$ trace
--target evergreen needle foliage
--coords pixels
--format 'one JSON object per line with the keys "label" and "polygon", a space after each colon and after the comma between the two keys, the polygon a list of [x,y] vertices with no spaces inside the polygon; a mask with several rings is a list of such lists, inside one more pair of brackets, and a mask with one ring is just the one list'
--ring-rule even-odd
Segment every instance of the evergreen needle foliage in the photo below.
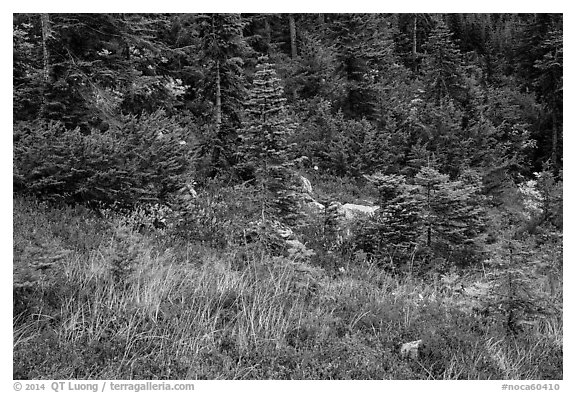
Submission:
{"label": "evergreen needle foliage", "polygon": [[188,149],[180,143],[185,137],[185,132],[173,119],[167,118],[161,111],[150,115],[127,116],[121,126],[104,134],[84,135],[77,129],[67,130],[62,123],[40,121],[29,123],[20,123],[14,130],[15,147],[14,152],[14,182],[16,190],[32,193],[44,198],[75,202],[133,207],[139,202],[151,202],[164,200],[183,185],[185,173],[190,163],[187,159]]}
{"label": "evergreen needle foliage", "polygon": [[286,100],[283,96],[283,89],[274,69],[271,64],[262,59],[262,63],[258,65],[252,86],[249,92],[249,99],[246,104],[246,109],[248,116],[248,121],[241,133],[242,144],[239,150],[243,168],[249,168],[254,173],[259,184],[270,196],[264,207],[262,212],[281,219],[285,224],[292,225],[296,224],[299,218],[299,199],[296,190],[296,178],[291,169],[290,151],[291,145],[287,142],[293,128],[284,106]]}

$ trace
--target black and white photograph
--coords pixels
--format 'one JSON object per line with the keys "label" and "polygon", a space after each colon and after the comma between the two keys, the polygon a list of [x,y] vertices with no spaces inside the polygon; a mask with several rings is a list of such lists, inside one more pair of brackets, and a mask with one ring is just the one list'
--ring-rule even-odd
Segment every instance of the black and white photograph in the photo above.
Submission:
{"label": "black and white photograph", "polygon": [[[12,108],[12,377],[15,390],[92,391],[90,381],[105,381],[106,390],[156,391],[160,390],[203,391],[201,381],[287,381],[497,381],[492,390],[566,390],[564,385],[563,287],[563,13],[386,13],[385,5],[371,13],[69,13],[13,13]],[[148,381],[135,388],[129,381]]]}

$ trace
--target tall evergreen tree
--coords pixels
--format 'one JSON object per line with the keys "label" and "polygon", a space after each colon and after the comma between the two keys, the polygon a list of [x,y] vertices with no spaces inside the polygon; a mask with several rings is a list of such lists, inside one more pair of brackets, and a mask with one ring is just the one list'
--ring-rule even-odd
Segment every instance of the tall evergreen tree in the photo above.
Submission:
{"label": "tall evergreen tree", "polygon": [[423,46],[434,24],[432,15],[419,13],[414,14],[406,13],[397,15],[396,22],[397,26],[397,30],[395,34],[395,52],[402,60],[404,65],[415,73],[419,72],[420,66],[424,55]]}
{"label": "tall evergreen tree", "polygon": [[450,181],[449,177],[430,167],[423,167],[415,177],[415,183],[419,186],[422,197],[422,215],[424,231],[424,243],[426,247],[436,250],[443,256],[448,256],[452,251],[474,248],[479,245],[478,241],[484,227],[484,212],[479,202],[481,198],[478,181],[474,182],[472,176],[466,181]]}
{"label": "tall evergreen tree", "polygon": [[375,119],[378,107],[378,91],[376,84],[381,81],[395,64],[393,32],[388,19],[369,14],[347,14],[338,16],[330,25],[331,32],[335,46],[338,52],[339,72],[345,78],[347,94],[341,102],[341,106],[346,116],[358,118],[365,117],[369,119]]}
{"label": "tall evergreen tree", "polygon": [[379,257],[383,257],[394,265],[406,262],[418,244],[422,226],[421,211],[421,199],[415,192],[415,187],[407,184],[404,176],[375,174],[375,175],[365,177],[377,187],[379,194],[379,209],[369,222],[367,230],[369,240],[373,250]]}
{"label": "tall evergreen tree", "polygon": [[294,176],[290,169],[291,165],[288,138],[294,128],[286,112],[285,105],[286,100],[282,86],[272,65],[264,57],[262,63],[258,65],[246,105],[247,119],[246,125],[241,131],[240,136],[242,143],[239,150],[241,164],[239,166],[242,171],[253,172],[259,184],[270,194],[269,203],[262,209],[273,216],[280,218],[284,223],[291,225],[296,223],[298,216],[298,201]]}
{"label": "tall evergreen tree", "polygon": [[464,72],[462,66],[462,55],[460,51],[453,42],[453,35],[443,21],[439,20],[436,26],[431,32],[427,42],[424,46],[426,53],[422,68],[423,79],[426,87],[426,96],[438,105],[446,98],[450,98],[463,105],[466,99],[466,87],[464,81]]}
{"label": "tall evergreen tree", "polygon": [[243,29],[244,25],[240,14],[202,14],[195,16],[202,53],[200,60],[203,70],[204,87],[203,98],[213,102],[213,111],[215,130],[212,135],[207,136],[205,142],[211,146],[203,150],[210,151],[212,170],[212,174],[216,173],[219,168],[228,167],[233,164],[232,160],[234,149],[234,144],[237,137],[235,130],[240,126],[241,122],[242,103],[245,95],[244,84],[243,58],[248,54],[249,49],[243,37]]}
{"label": "tall evergreen tree", "polygon": [[258,65],[245,107],[248,119],[246,124],[240,136],[243,143],[241,152],[251,165],[265,170],[269,165],[282,164],[287,160],[287,153],[288,145],[287,138],[290,132],[290,128],[285,108],[284,90],[273,66],[265,61]]}
{"label": "tall evergreen tree", "polygon": [[544,52],[542,58],[535,61],[535,68],[540,71],[536,81],[536,85],[542,98],[545,107],[550,114],[551,120],[551,136],[546,139],[551,139],[550,154],[550,158],[555,171],[558,172],[561,165],[561,153],[560,155],[562,137],[563,95],[563,46],[562,27],[560,23],[560,26],[555,26],[549,31],[541,45]]}
{"label": "tall evergreen tree", "polygon": [[515,46],[514,69],[517,80],[526,91],[534,92],[540,104],[544,107],[544,111],[532,133],[533,137],[538,143],[538,169],[550,158],[557,174],[561,166],[559,155],[562,139],[562,90],[563,45],[562,41],[563,21],[562,14],[531,14],[526,16],[524,20],[522,33]]}

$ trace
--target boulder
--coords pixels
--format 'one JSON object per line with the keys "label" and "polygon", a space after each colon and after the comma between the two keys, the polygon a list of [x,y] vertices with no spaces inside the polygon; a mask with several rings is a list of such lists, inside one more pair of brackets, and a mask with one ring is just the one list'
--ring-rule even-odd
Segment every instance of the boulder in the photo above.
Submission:
{"label": "boulder", "polygon": [[379,206],[370,206],[353,204],[347,203],[339,207],[339,211],[342,216],[347,220],[351,220],[365,216],[369,216],[373,215],[375,211],[379,209]]}
{"label": "boulder", "polygon": [[306,194],[312,197],[313,191],[311,183],[307,178],[301,175],[300,174],[301,192],[304,194]]}
{"label": "boulder", "polygon": [[276,231],[280,237],[286,240],[287,239],[293,238],[295,236],[293,232],[290,228],[283,226],[277,224],[276,228]]}
{"label": "boulder", "polygon": [[316,201],[313,197],[313,191],[311,183],[305,176],[299,175],[300,185],[300,191],[302,198],[302,206],[305,212],[309,214],[318,214],[324,211],[324,205]]}
{"label": "boulder", "polygon": [[403,358],[409,358],[415,360],[418,358],[422,345],[422,341],[421,339],[416,341],[405,343],[401,346],[400,352],[400,356]]}
{"label": "boulder", "polygon": [[326,207],[322,204],[313,199],[304,202],[304,210],[307,212],[314,214],[318,214],[323,212],[325,208]]}

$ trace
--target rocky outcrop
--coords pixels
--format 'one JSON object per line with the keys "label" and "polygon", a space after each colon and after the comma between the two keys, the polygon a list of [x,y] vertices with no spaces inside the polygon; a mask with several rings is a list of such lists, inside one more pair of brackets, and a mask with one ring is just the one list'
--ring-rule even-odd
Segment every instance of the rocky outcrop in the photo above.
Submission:
{"label": "rocky outcrop", "polygon": [[308,196],[312,197],[313,191],[311,183],[307,178],[301,175],[300,174],[301,191],[303,194],[307,194]]}
{"label": "rocky outcrop", "polygon": [[313,214],[318,214],[324,211],[325,206],[314,199],[313,194],[313,189],[311,183],[305,176],[299,175],[300,185],[300,191],[302,198],[302,205],[303,209],[306,213]]}
{"label": "rocky outcrop", "polygon": [[355,223],[359,220],[372,216],[379,208],[378,206],[373,206],[353,204],[350,203],[342,204],[333,200],[325,210],[323,205],[319,204],[321,208],[318,213],[325,213],[330,216],[337,234],[343,239],[347,239],[353,236]]}
{"label": "rocky outcrop", "polygon": [[349,238],[352,234],[352,230],[355,221],[374,215],[379,208],[379,206],[364,205],[349,203],[344,204],[334,201],[327,206],[315,200],[313,196],[313,189],[311,183],[306,177],[299,175],[300,183],[300,192],[302,196],[301,207],[304,213],[308,215],[313,216],[324,214],[333,215],[336,223],[337,230],[343,238]]}
{"label": "rocky outcrop", "polygon": [[339,210],[344,217],[349,220],[372,215],[379,209],[379,206],[374,206],[360,205],[348,203],[340,206],[342,207]]}
{"label": "rocky outcrop", "polygon": [[305,213],[315,215],[320,214],[324,212],[325,206],[322,204],[313,199],[306,201],[304,201],[302,206]]}

